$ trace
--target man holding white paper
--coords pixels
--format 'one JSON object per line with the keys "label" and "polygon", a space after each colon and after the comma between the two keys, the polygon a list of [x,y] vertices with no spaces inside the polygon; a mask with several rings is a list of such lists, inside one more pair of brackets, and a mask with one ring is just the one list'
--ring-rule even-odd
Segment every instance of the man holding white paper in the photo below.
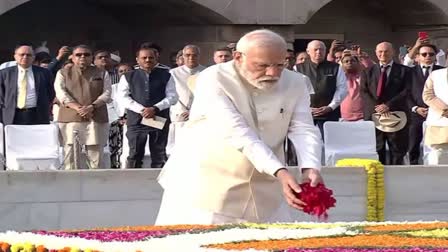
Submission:
{"label": "man holding white paper", "polygon": [[151,155],[151,168],[161,168],[165,164],[167,157],[165,151],[169,124],[165,122],[169,115],[169,107],[177,102],[177,96],[174,83],[170,74],[166,69],[156,68],[157,60],[155,48],[142,47],[137,51],[136,60],[140,68],[127,73],[121,77],[118,87],[118,99],[121,104],[127,111],[127,135],[129,146],[129,155],[127,159],[126,168],[141,168],[143,158],[145,154],[145,146],[149,135],[149,147]]}

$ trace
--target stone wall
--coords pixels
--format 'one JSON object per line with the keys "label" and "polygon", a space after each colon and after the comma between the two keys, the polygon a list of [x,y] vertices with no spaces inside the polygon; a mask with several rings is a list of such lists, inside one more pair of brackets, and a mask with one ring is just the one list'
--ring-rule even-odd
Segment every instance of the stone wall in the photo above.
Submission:
{"label": "stone wall", "polygon": [[[61,229],[86,228],[131,225],[149,225],[155,222],[162,194],[162,190],[156,180],[159,170],[155,169],[143,169],[141,170],[116,170],[76,171],[0,172],[0,230]],[[386,219],[391,220],[448,220],[446,213],[448,206],[446,177],[448,177],[448,167],[402,166],[404,167],[386,167],[385,176],[386,198]],[[337,201],[337,207],[331,210],[329,221],[363,221],[365,216],[366,192],[366,174],[362,168],[324,168],[323,173],[327,186],[334,190]],[[292,214],[299,221],[314,221],[310,217],[291,209]]]}

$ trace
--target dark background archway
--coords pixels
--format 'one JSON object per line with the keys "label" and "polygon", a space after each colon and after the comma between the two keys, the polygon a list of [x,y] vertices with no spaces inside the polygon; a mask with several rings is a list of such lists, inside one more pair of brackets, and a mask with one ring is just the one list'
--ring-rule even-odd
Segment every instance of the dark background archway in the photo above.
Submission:
{"label": "dark background archway", "polygon": [[63,45],[73,46],[82,43],[86,43],[98,49],[118,50],[125,61],[133,61],[135,48],[141,41],[153,41],[162,45],[164,52],[164,61],[168,56],[169,52],[177,50],[186,43],[194,41],[210,41],[209,37],[216,37],[213,25],[218,24],[230,24],[229,20],[203,6],[192,1],[162,0],[45,0],[32,0],[13,9],[0,16],[0,29],[2,33],[2,43],[0,47],[0,61],[6,61],[11,59],[12,50],[18,42],[28,42],[37,46],[43,41],[47,41],[52,54],[56,54],[59,47]]}

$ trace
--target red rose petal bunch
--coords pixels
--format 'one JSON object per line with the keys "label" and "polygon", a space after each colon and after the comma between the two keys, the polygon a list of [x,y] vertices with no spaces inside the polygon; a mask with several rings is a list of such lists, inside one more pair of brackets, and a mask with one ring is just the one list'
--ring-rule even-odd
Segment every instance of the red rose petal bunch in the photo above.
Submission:
{"label": "red rose petal bunch", "polygon": [[336,200],[333,196],[333,191],[325,187],[325,185],[320,183],[315,187],[313,187],[308,183],[301,183],[300,186],[302,191],[296,194],[298,198],[306,204],[303,209],[305,213],[316,216],[320,219],[326,220],[328,217],[327,210],[332,207],[335,207]]}

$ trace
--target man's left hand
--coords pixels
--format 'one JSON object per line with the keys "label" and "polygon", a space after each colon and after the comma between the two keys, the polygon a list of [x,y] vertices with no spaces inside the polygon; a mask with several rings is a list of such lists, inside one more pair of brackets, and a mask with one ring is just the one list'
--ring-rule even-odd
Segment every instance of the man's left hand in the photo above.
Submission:
{"label": "man's left hand", "polygon": [[319,170],[312,168],[302,168],[302,174],[301,179],[302,177],[302,183],[307,183],[308,181],[311,185],[313,187],[317,186],[318,183],[324,184],[324,182]]}
{"label": "man's left hand", "polygon": [[376,105],[375,107],[375,111],[378,113],[385,114],[383,113],[387,113],[389,112],[389,108],[388,106],[384,104],[379,104],[381,105]]}

